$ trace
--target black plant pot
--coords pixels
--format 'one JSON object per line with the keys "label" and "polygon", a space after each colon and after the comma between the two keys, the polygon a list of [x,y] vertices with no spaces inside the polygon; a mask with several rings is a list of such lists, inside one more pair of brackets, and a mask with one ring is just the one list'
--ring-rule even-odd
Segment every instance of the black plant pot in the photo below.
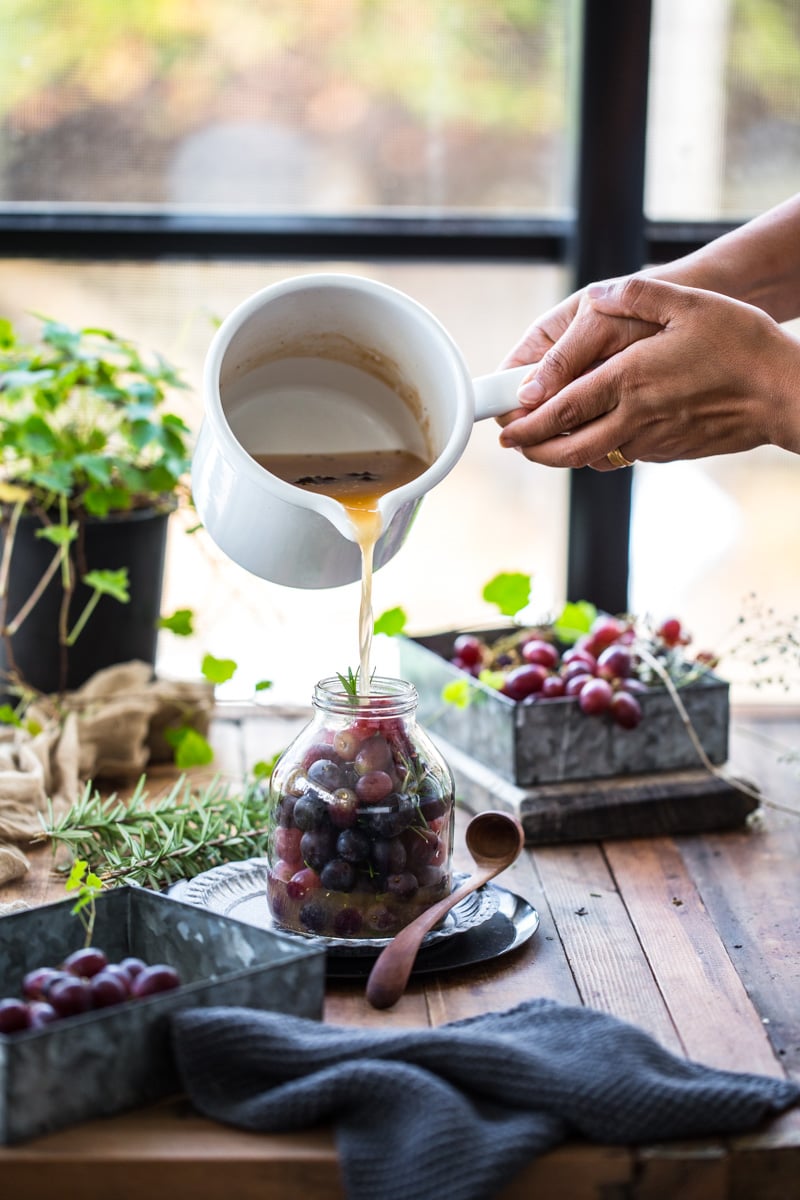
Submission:
{"label": "black plant pot", "polygon": [[[89,571],[128,569],[130,602],[124,603],[103,594],[75,644],[65,649],[59,645],[59,616],[63,595],[60,570],[53,576],[43,594],[11,640],[14,664],[26,683],[45,693],[75,689],[100,669],[135,659],[155,664],[169,512],[143,509],[86,520],[80,537],[71,547],[78,580]],[[34,535],[42,527],[38,518],[25,516],[19,522],[11,558],[6,622],[13,620],[43,576],[56,552],[53,544]],[[79,581],[70,605],[68,626],[71,630],[93,592]],[[0,667],[4,680],[10,667],[6,639],[0,639]],[[0,532],[0,545],[4,545],[4,534]]]}

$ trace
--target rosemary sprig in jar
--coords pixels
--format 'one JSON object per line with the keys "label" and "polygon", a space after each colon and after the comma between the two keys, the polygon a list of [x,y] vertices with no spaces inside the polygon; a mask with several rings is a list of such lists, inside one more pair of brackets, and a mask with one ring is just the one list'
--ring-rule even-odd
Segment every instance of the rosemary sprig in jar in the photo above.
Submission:
{"label": "rosemary sprig in jar", "polygon": [[104,885],[137,884],[159,890],[227,862],[265,855],[268,829],[268,792],[261,777],[247,783],[238,794],[219,780],[198,791],[182,776],[162,798],[150,800],[142,776],[131,797],[123,800],[115,793],[104,797],[90,782],[66,813],[56,816],[52,804],[41,818],[43,829],[42,838],[51,840],[55,852],[61,847],[68,849],[70,861],[85,860]]}

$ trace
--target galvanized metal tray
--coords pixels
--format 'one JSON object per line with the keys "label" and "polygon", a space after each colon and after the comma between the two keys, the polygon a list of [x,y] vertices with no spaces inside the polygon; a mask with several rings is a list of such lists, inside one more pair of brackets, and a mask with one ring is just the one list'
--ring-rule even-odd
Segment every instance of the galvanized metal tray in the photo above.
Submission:
{"label": "galvanized metal tray", "polygon": [[[413,684],[419,694],[418,717],[425,728],[497,773],[501,778],[522,787],[701,767],[701,760],[670,694],[663,687],[638,696],[644,717],[635,729],[620,729],[607,716],[591,718],[582,713],[574,697],[518,704],[453,665],[449,660],[457,630],[412,638],[398,637],[401,676]],[[700,679],[681,689],[680,695],[695,732],[711,762],[718,765],[727,761],[729,728],[729,684],[709,672]],[[443,688],[457,679],[467,683],[469,701],[461,707],[443,700]],[[507,628],[480,631],[480,636],[489,642],[510,632]]]}
{"label": "galvanized metal tray", "polygon": [[[140,888],[121,887],[99,896],[93,941],[114,961],[133,955],[151,963],[169,963],[179,971],[183,984],[175,990],[62,1020],[41,1029],[0,1036],[0,1144],[11,1144],[97,1116],[133,1108],[180,1089],[170,1046],[170,1016],[179,1008],[216,1005],[247,1006],[321,1019],[325,980],[325,950]],[[25,973],[39,966],[58,965],[83,942],[82,925],[72,913],[72,899],[0,917],[0,996],[19,995]]]}

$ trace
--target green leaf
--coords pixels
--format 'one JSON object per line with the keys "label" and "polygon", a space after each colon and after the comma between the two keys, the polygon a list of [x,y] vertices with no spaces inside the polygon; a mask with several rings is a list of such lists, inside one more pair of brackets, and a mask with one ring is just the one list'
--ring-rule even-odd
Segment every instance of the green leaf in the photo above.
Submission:
{"label": "green leaf", "polygon": [[597,615],[597,609],[593,603],[585,601],[567,602],[562,611],[553,623],[553,631],[558,640],[566,644],[572,644],[580,637],[588,632]]}
{"label": "green leaf", "polygon": [[49,491],[69,495],[73,486],[73,468],[71,463],[67,461],[53,461],[45,466],[32,470],[28,478],[33,483]]}
{"label": "green leaf", "polygon": [[193,610],[189,609],[178,609],[171,616],[160,617],[157,627],[165,629],[170,631],[178,636],[185,637],[191,636],[194,632],[193,624],[194,616]]}
{"label": "green leaf", "polygon": [[0,723],[17,727],[20,727],[22,723],[17,713],[8,703],[0,705]]}
{"label": "green leaf", "polygon": [[196,730],[188,726],[166,730],[164,735],[167,742],[175,749],[175,762],[178,768],[183,770],[195,766],[206,765],[213,761],[213,750],[206,738]]}
{"label": "green leaf", "polygon": [[45,455],[55,453],[59,446],[59,441],[46,421],[41,417],[34,414],[27,418],[18,431],[18,442],[22,452],[31,455]]}
{"label": "green leaf", "polygon": [[83,882],[83,878],[88,868],[88,863],[83,860],[76,860],[72,865],[68,878],[65,884],[65,890],[70,891],[75,890],[81,886]]}
{"label": "green leaf", "polygon": [[397,636],[403,632],[407,621],[407,616],[402,607],[395,607],[384,612],[374,621],[374,634],[384,634],[388,636]]}
{"label": "green leaf", "polygon": [[468,679],[458,679],[449,682],[443,686],[441,694],[443,701],[456,707],[462,709],[468,707],[472,699],[473,689]]}
{"label": "green leaf", "polygon": [[87,476],[93,483],[105,486],[110,483],[111,475],[111,464],[107,457],[85,453],[75,455],[75,464],[85,472]]}
{"label": "green leaf", "polygon": [[486,668],[480,671],[478,677],[479,681],[497,690],[501,689],[505,681],[505,674],[501,671],[496,671]]}
{"label": "green leaf", "polygon": [[123,510],[131,507],[131,495],[127,488],[92,485],[85,490],[82,497],[83,503],[87,511],[94,516],[105,517],[110,510]]}
{"label": "green leaf", "polygon": [[15,343],[16,339],[13,325],[11,321],[6,318],[0,318],[0,348],[7,349],[12,347]]}
{"label": "green leaf", "polygon": [[61,323],[53,321],[45,321],[42,333],[42,340],[48,344],[72,354],[77,350],[81,340],[81,333],[76,331]]}
{"label": "green leaf", "polygon": [[487,602],[495,604],[503,615],[513,616],[525,607],[530,602],[531,577],[525,574],[513,572],[511,573],[500,573],[487,583],[483,590],[482,595]]}
{"label": "green leaf", "polygon": [[283,752],[279,751],[269,760],[260,760],[254,764],[251,769],[251,774],[255,780],[260,780],[268,779],[271,775],[277,762]]}
{"label": "green leaf", "polygon": [[122,603],[128,603],[130,599],[128,573],[127,566],[116,570],[94,570],[83,576],[83,583],[102,595],[108,595]]}
{"label": "green leaf", "polygon": [[35,537],[48,541],[57,546],[65,546],[76,540],[78,533],[78,527],[77,522],[73,522],[68,525],[49,525],[36,530]]}
{"label": "green leaf", "polygon": [[273,681],[269,680],[260,680],[255,685],[255,691],[258,692],[264,691],[270,689],[273,685]]}
{"label": "green leaf", "polygon": [[234,660],[226,659],[218,659],[207,653],[202,660],[201,669],[204,677],[213,684],[221,684],[228,681],[234,674],[238,665]]}

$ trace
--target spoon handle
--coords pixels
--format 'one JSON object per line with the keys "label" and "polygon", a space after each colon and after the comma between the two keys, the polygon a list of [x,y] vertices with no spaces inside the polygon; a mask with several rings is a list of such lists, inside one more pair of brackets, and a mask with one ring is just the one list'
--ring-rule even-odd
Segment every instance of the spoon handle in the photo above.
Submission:
{"label": "spoon handle", "polygon": [[381,1009],[390,1007],[403,995],[422,939],[447,913],[467,895],[481,887],[508,865],[504,862],[502,866],[486,868],[473,874],[451,894],[427,909],[400,931],[381,952],[374,964],[367,981],[366,998],[373,1007]]}

